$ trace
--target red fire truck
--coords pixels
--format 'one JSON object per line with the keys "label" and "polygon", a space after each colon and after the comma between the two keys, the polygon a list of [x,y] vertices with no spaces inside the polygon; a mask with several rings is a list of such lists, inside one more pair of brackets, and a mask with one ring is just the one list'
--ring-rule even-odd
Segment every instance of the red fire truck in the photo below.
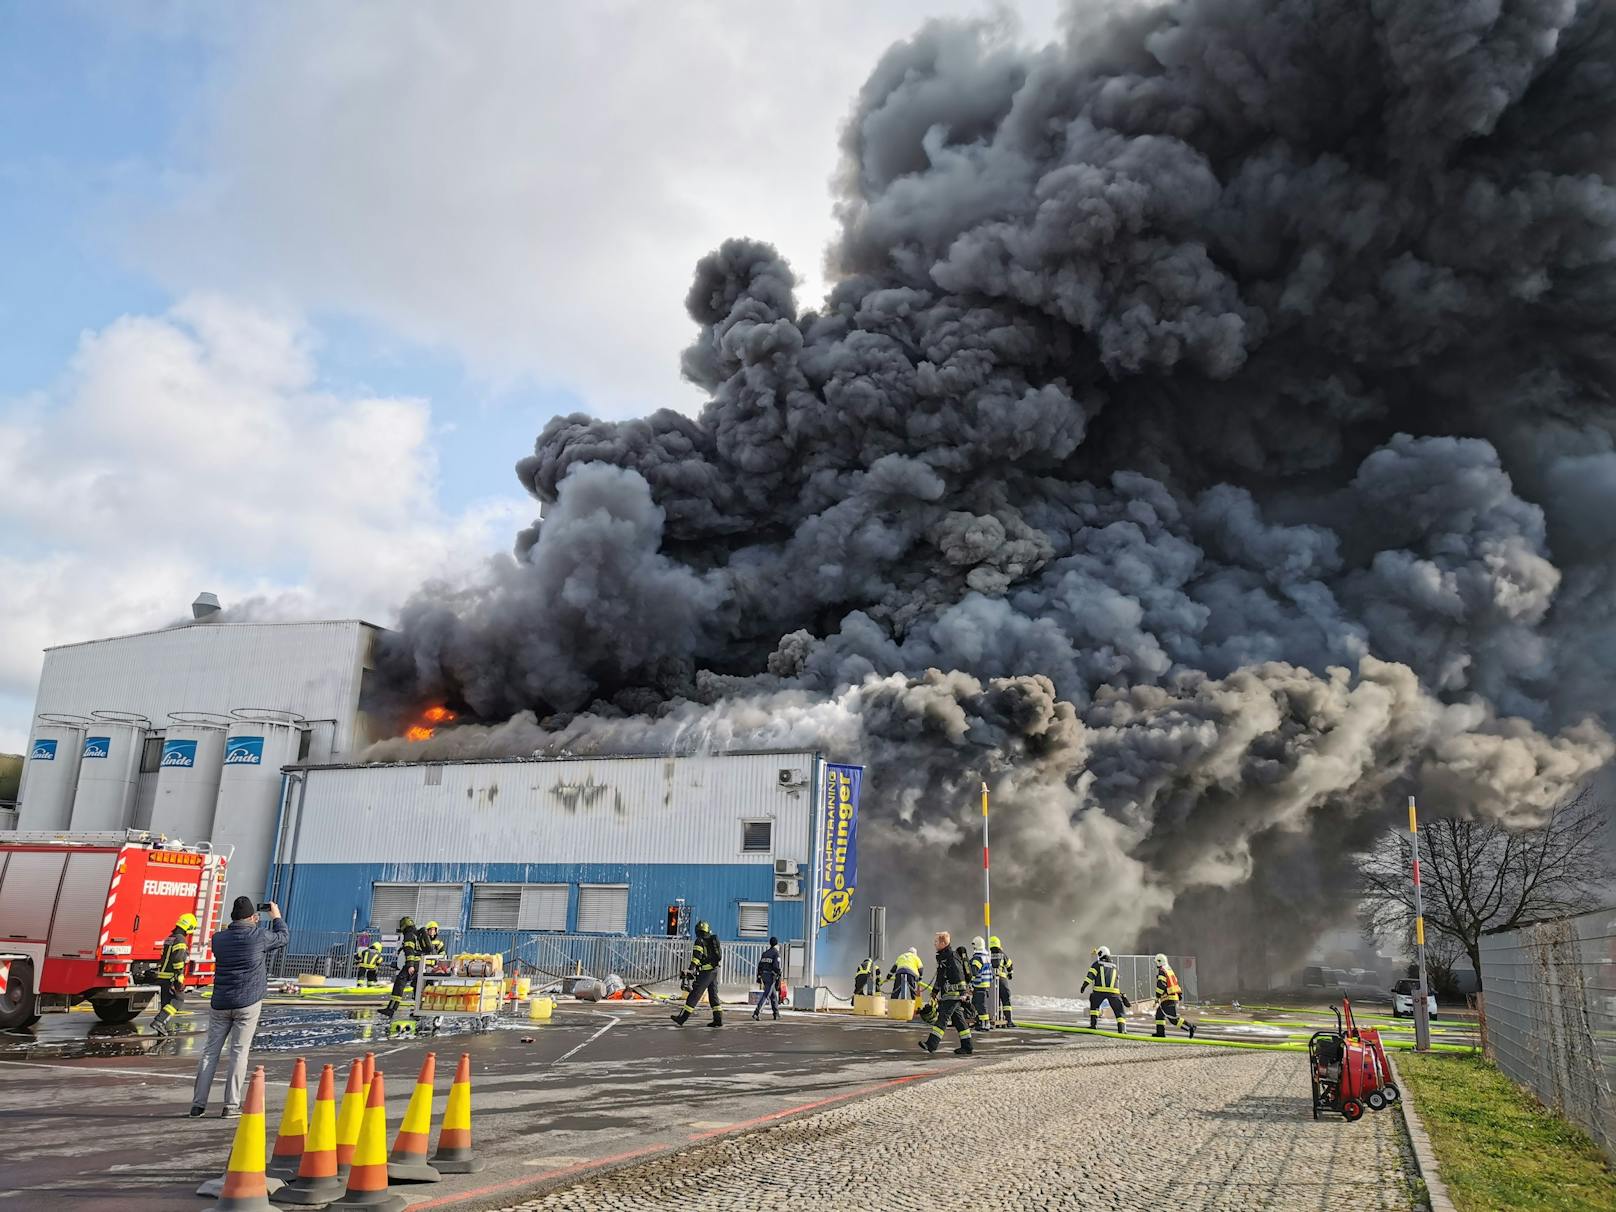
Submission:
{"label": "red fire truck", "polygon": [[0,832],[0,1030],[32,1025],[43,1012],[66,1009],[87,999],[103,1023],[127,1023],[142,1011],[158,992],[153,980],[163,940],[183,913],[195,913],[200,926],[192,937],[187,985],[211,985],[214,976],[210,941],[225,911],[227,855],[213,852],[208,844],[189,845],[139,830],[98,833]]}

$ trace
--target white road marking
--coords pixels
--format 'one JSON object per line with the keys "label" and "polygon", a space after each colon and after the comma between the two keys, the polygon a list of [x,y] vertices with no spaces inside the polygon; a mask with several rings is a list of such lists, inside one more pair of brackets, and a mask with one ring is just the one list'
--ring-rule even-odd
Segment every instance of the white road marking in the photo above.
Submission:
{"label": "white road marking", "polygon": [[553,1064],[558,1064],[567,1060],[614,1027],[621,1021],[617,1016],[605,1014],[599,1011],[594,1011],[597,1016],[606,1017],[608,1020],[606,1024],[575,1047],[557,1059]]}
{"label": "white road marking", "polygon": [[44,1069],[59,1073],[66,1073],[90,1076],[109,1074],[125,1075],[146,1078],[165,1078],[194,1084],[195,1074],[176,1074],[157,1071],[141,1071],[100,1067],[85,1067],[62,1064],[55,1065],[42,1063],[7,1060],[0,1060],[0,1065]]}

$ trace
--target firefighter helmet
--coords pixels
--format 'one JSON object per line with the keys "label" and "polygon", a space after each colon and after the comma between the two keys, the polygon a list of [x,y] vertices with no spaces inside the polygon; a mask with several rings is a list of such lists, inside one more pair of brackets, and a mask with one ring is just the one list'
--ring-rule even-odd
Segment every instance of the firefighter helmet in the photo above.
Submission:
{"label": "firefighter helmet", "polygon": [[198,929],[199,923],[194,914],[187,913],[180,916],[176,924],[177,928],[181,931],[188,934]]}
{"label": "firefighter helmet", "polygon": [[995,935],[989,937],[988,942],[989,949],[1002,949],[1001,939]]}
{"label": "firefighter helmet", "polygon": [[1165,968],[1169,965],[1167,955],[1158,953],[1154,958],[1154,962],[1158,967]]}
{"label": "firefighter helmet", "polygon": [[708,935],[712,933],[710,923],[705,920],[699,920],[696,924],[696,933],[699,935]]}
{"label": "firefighter helmet", "polygon": [[1095,949],[1095,955],[1102,960],[1109,960],[1111,957],[1110,949],[1106,946],[1102,945]]}
{"label": "firefighter helmet", "polygon": [[439,929],[439,924],[435,921],[429,921],[425,928],[431,931],[435,931]]}
{"label": "firefighter helmet", "polygon": [[415,924],[412,917],[404,916],[399,919],[398,928],[402,930],[414,929]]}

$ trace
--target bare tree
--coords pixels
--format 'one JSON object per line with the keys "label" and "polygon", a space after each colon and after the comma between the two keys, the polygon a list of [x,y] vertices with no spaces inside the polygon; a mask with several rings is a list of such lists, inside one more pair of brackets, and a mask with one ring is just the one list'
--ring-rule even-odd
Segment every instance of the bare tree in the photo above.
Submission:
{"label": "bare tree", "polygon": [[[1586,790],[1554,810],[1540,828],[1516,831],[1488,822],[1444,817],[1420,825],[1420,851],[1423,895],[1428,944],[1433,933],[1454,941],[1467,955],[1481,980],[1480,938],[1532,922],[1597,908],[1599,888],[1612,875],[1602,838],[1607,816],[1605,806]],[[1412,937],[1413,897],[1407,833],[1397,831],[1358,860],[1366,923],[1378,932]]]}

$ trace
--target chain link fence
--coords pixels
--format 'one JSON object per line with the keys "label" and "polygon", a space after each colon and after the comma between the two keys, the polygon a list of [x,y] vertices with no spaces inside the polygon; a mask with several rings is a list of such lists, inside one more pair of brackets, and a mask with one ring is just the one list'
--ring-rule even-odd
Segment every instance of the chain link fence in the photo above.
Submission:
{"label": "chain link fence", "polygon": [[[1119,986],[1124,996],[1131,1002],[1141,1002],[1155,998],[1156,969],[1154,955],[1113,955],[1113,960],[1118,966]],[[1185,1000],[1193,1002],[1199,1000],[1196,964],[1194,956],[1168,956],[1168,961],[1179,979]]]}
{"label": "chain link fence", "polygon": [[1485,1050],[1504,1073],[1535,1092],[1541,1101],[1587,1129],[1609,1159],[1616,1163],[1616,1098],[1612,1095],[1616,1066],[1616,907],[1481,938]]}
{"label": "chain link fence", "polygon": [[[630,986],[676,983],[689,962],[693,940],[685,938],[587,935],[473,930],[458,934],[443,932],[447,953],[501,953],[507,972],[557,980],[578,974],[603,978],[615,972]],[[272,955],[269,975],[287,980],[303,974],[317,974],[334,981],[353,980],[359,976],[354,959],[360,937],[392,939],[374,932],[325,932],[292,929],[290,947]],[[761,941],[724,941],[720,985],[727,988],[751,988],[755,983],[756,967],[767,944]],[[396,968],[396,953],[385,941],[382,971],[389,977]]]}

